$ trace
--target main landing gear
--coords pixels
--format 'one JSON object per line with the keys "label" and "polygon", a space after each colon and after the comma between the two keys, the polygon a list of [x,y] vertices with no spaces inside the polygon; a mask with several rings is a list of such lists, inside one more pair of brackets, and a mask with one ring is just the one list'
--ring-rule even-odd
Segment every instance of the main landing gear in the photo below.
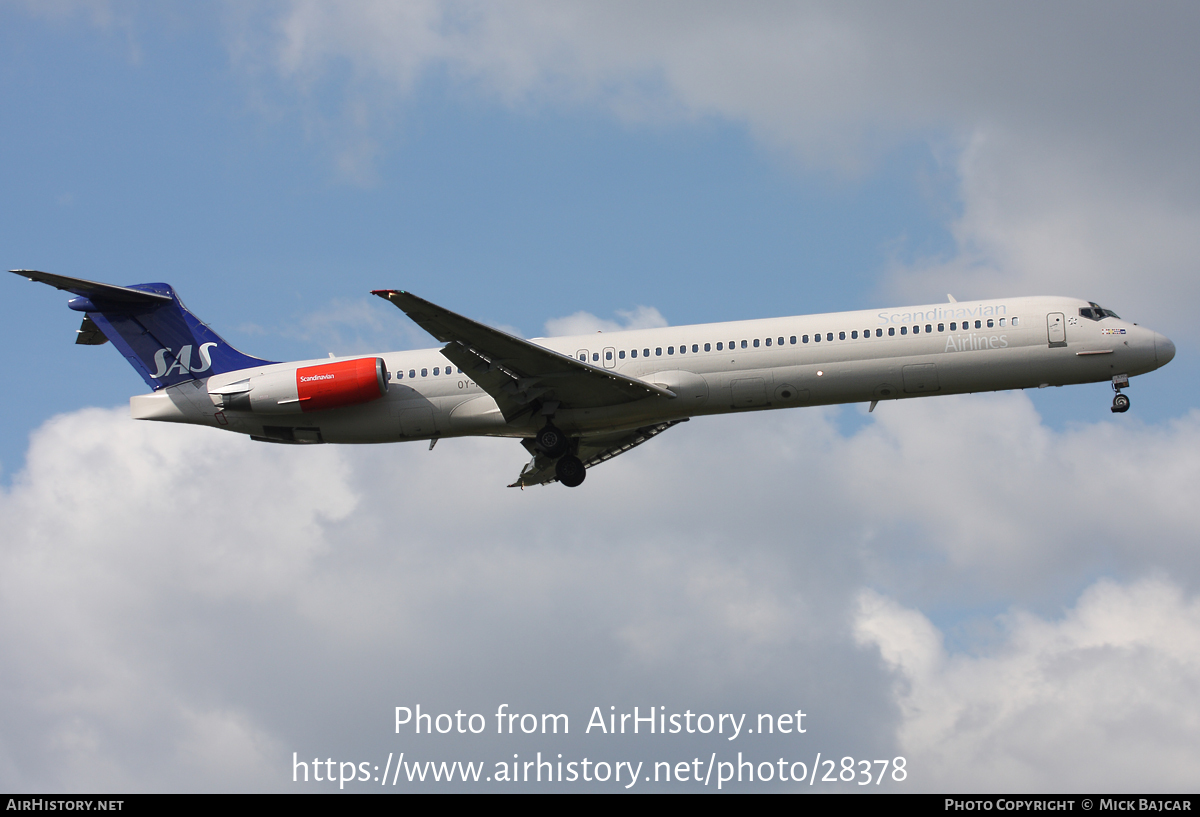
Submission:
{"label": "main landing gear", "polygon": [[1113,388],[1116,393],[1113,399],[1113,403],[1111,408],[1111,412],[1116,413],[1125,413],[1130,407],[1130,401],[1128,397],[1120,392],[1122,388],[1128,387],[1128,375],[1117,375],[1113,377]]}
{"label": "main landing gear", "polygon": [[577,487],[582,484],[586,476],[586,469],[583,463],[578,457],[568,454],[559,458],[555,465],[555,474],[559,481],[567,487]]}
{"label": "main landing gear", "polygon": [[552,458],[557,458],[567,453],[570,447],[570,439],[560,430],[549,423],[536,433],[535,441],[538,448],[545,456]]}
{"label": "main landing gear", "polygon": [[535,436],[536,447],[545,456],[555,460],[555,475],[562,484],[571,487],[578,487],[586,478],[586,469],[582,461],[573,454],[569,453],[572,447],[571,440],[566,434],[548,422]]}

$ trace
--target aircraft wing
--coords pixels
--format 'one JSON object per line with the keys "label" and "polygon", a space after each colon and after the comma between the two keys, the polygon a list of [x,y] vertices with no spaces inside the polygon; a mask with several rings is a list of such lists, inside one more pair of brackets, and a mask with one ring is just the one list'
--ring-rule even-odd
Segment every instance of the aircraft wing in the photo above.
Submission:
{"label": "aircraft wing", "polygon": [[[649,440],[671,427],[688,420],[681,419],[656,424],[635,430],[582,438],[579,441],[577,455],[586,468],[591,468],[631,449]],[[554,460],[539,453],[531,440],[523,440],[522,444],[535,456],[524,468],[516,481],[507,487],[522,487],[557,482]]]}
{"label": "aircraft wing", "polygon": [[441,353],[465,372],[496,401],[507,422],[546,403],[556,403],[563,408],[591,408],[625,403],[656,395],[673,398],[675,393],[660,386],[578,360],[469,319],[403,291],[381,290],[372,293],[393,303],[438,340],[446,344]]}

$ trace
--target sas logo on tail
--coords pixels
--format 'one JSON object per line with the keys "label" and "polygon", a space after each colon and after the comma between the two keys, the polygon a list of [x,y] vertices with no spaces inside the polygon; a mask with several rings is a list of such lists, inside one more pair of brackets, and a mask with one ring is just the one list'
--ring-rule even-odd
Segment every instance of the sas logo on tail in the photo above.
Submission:
{"label": "sas logo on tail", "polygon": [[198,367],[192,366],[192,345],[185,345],[168,362],[168,355],[173,351],[169,348],[160,348],[154,355],[154,361],[158,370],[150,376],[154,379],[163,379],[176,370],[181,374],[206,372],[212,364],[210,349],[218,345],[217,343],[209,342],[200,345],[198,351],[200,362]]}

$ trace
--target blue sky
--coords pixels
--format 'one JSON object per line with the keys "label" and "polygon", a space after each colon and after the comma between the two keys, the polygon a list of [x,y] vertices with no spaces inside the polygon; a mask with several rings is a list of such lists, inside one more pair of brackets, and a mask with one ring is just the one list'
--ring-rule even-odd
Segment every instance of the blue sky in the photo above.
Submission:
{"label": "blue sky", "polygon": [[[189,429],[147,428],[120,416],[142,382],[112,349],[72,346],[78,319],[57,292],[10,276],[4,309],[7,433],[0,449],[11,580],[0,596],[17,619],[45,606],[46,629],[2,635],[4,663],[24,666],[12,698],[38,715],[3,714],[0,778],[10,789],[287,789],[292,747],[386,756],[379,713],[419,697],[493,704],[505,695],[585,713],[604,695],[750,709],[814,699],[828,751],[908,753],[918,787],[934,789],[1195,788],[1194,773],[1130,769],[1092,748],[1106,707],[1155,696],[1171,703],[1200,675],[1192,492],[1200,478],[1190,305],[1200,293],[1197,135],[1195,11],[1181,4],[1148,21],[1119,5],[987,6],[778,5],[374,3],[156,4],[68,1],[0,4],[1,243],[5,264],[121,284],[169,281],[199,316],[247,353],[281,360],[434,345],[370,289],[398,287],[530,337],[580,310],[606,321],[643,305],[680,324],[1008,295],[1063,294],[1088,298],[1172,337],[1180,352],[1170,367],[1134,381],[1130,414],[1111,417],[1107,385],[886,405],[870,416],[857,406],[695,422],[595,473],[582,493],[505,491],[524,454],[504,441],[326,451],[301,456]],[[264,692],[330,661],[363,668],[360,679],[323,669],[288,693],[291,707],[344,698],[337,718],[293,719]],[[358,623],[404,653],[304,642],[288,632]],[[1152,757],[1168,757],[1181,735],[1151,711],[1137,725]],[[928,715],[930,699],[970,714],[995,701],[1004,715],[959,728]],[[87,563],[133,594],[125,611],[87,584]],[[502,619],[519,629],[511,666],[493,647],[504,631],[457,629]],[[182,630],[205,664],[180,651],[158,665],[145,658]],[[1118,677],[1117,691],[1063,706],[1064,690]],[[1174,681],[1147,682],[1130,669],[1133,654],[1149,655]],[[136,725],[134,700],[155,688],[160,725]],[[1158,607],[1114,636],[1103,609],[1144,609]],[[48,695],[59,687],[108,690],[104,706]],[[74,632],[63,659],[38,659],[41,640]],[[1034,744],[1055,747],[1054,774],[1020,758]],[[1041,671],[1021,692],[972,680]],[[169,498],[198,529],[180,532],[155,509]],[[121,671],[89,658],[91,642],[109,644]],[[1059,711],[1052,737],[1035,738],[1044,710]],[[82,600],[73,614],[54,601],[73,587]],[[572,645],[571,632],[590,633],[596,653]],[[238,548],[203,551],[233,530]],[[418,601],[392,599],[388,581]],[[1060,670],[1083,655],[1092,669]]]}

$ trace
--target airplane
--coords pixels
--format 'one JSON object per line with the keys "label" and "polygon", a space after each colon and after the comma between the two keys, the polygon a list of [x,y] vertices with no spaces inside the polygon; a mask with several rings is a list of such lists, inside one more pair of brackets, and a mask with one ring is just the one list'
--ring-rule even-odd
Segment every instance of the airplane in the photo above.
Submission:
{"label": "airplane", "polygon": [[32,270],[11,272],[74,294],[67,307],[84,314],[76,344],[114,344],[153,391],[129,399],[133,419],[199,424],[249,435],[253,440],[286,444],[369,443],[428,440],[431,450],[441,437],[486,436],[517,438],[532,456],[510,488],[555,483],[577,488],[590,469],[696,416],[858,402],[878,403],[896,399],[1110,381],[1115,392],[1111,412],[1127,412],[1129,377],[1155,370],[1175,357],[1175,345],[1161,334],[1122,319],[1094,302],[1062,297],[1027,297],[919,306],[635,330],[526,340],[472,320],[402,290],[374,290],[436,339],[442,348],[291,362],[264,361],[234,349],[186,308],[173,288],[163,282],[118,286]]}

